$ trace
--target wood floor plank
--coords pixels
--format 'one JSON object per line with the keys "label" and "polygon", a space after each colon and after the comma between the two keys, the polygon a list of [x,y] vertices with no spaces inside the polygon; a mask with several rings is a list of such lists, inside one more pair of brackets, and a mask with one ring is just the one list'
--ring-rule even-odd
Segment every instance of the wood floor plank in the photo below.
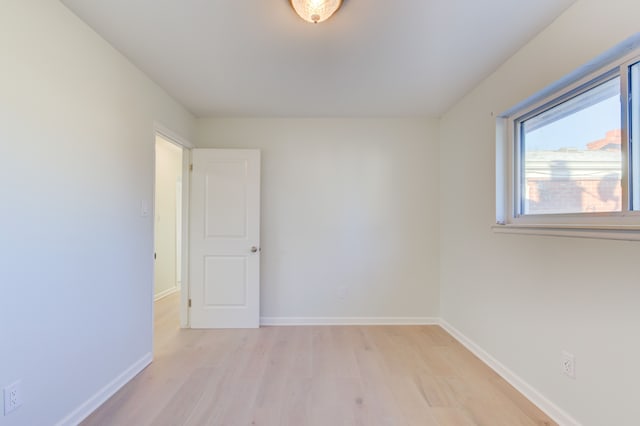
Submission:
{"label": "wood floor plank", "polygon": [[197,368],[181,386],[176,391],[169,401],[163,408],[152,422],[152,424],[160,426],[178,426],[184,423],[183,419],[188,419],[195,408],[197,403],[202,397],[207,384],[211,379],[214,374],[214,369],[209,367]]}
{"label": "wood floor plank", "polygon": [[302,426],[311,424],[311,414],[309,408],[311,404],[311,392],[313,381],[311,377],[304,378],[296,377],[290,377],[287,382],[283,398],[281,414],[279,425],[286,426]]}
{"label": "wood floor plank", "polygon": [[371,330],[367,328],[361,327],[354,330],[352,334],[353,347],[360,373],[364,397],[370,411],[375,419],[375,424],[386,426],[391,426],[404,424],[402,412],[397,402],[393,393],[389,382],[390,378],[390,374],[379,352],[375,349],[369,334]]}
{"label": "wood floor plank", "polygon": [[292,336],[293,340],[292,357],[287,369],[287,373],[290,378],[311,378],[313,374],[312,350],[313,336],[308,327],[295,327],[287,328],[283,328],[283,330]]}
{"label": "wood floor plank", "polygon": [[268,354],[265,370],[261,379],[258,383],[257,391],[255,400],[253,404],[251,420],[251,425],[277,425],[281,419],[285,391],[287,383],[289,379],[289,366],[294,358],[297,334],[283,328],[275,331],[275,341]]}
{"label": "wood floor plank", "polygon": [[345,419],[341,416],[340,407],[340,401],[338,397],[337,386],[337,377],[334,375],[321,376],[323,377],[314,376],[311,383],[310,396],[307,401],[307,409],[310,426],[341,425],[345,425]]}
{"label": "wood floor plank", "polygon": [[458,408],[444,407],[435,407],[432,411],[434,416],[437,421],[439,426],[473,426],[477,425],[464,413],[464,411]]}
{"label": "wood floor plank", "polygon": [[406,376],[396,376],[391,378],[391,385],[396,399],[400,405],[401,409],[404,414],[406,423],[411,426],[439,426],[434,416],[428,401],[423,393],[421,393],[414,378]]}
{"label": "wood floor plank", "polygon": [[228,425],[279,426],[353,426],[483,426],[548,426],[556,424],[439,326],[408,326],[290,327],[266,327],[255,330],[180,330],[179,324],[178,294],[155,302],[154,362],[85,420],[82,425],[116,426],[143,425],[176,426]]}
{"label": "wood floor plank", "polygon": [[500,377],[496,377],[491,380],[492,384],[510,400],[517,407],[530,418],[534,420],[537,425],[542,426],[550,426],[556,424],[545,416],[540,416],[540,410],[535,405],[525,398],[512,386]]}

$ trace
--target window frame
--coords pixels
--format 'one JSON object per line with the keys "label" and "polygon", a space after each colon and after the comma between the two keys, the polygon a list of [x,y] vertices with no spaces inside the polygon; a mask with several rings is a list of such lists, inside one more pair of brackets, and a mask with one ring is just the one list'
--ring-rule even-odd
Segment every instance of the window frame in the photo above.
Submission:
{"label": "window frame", "polygon": [[[631,67],[640,62],[640,47],[635,46],[631,51],[627,48],[624,55],[619,55],[615,60],[601,61],[597,66],[577,77],[567,78],[517,106],[499,117],[496,124],[496,224],[494,231],[570,236],[578,236],[640,240],[640,205],[633,206],[633,188],[640,189],[640,160],[633,165],[631,151],[640,152],[640,141],[632,141],[630,133],[631,119],[631,90],[636,91],[636,96],[640,96],[640,87],[631,87]],[[613,212],[595,212],[552,214],[522,214],[521,202],[523,157],[520,124],[524,121],[551,109],[605,82],[620,77],[622,159],[621,180],[622,185],[621,202],[621,211]],[[640,111],[632,111],[639,115]]]}

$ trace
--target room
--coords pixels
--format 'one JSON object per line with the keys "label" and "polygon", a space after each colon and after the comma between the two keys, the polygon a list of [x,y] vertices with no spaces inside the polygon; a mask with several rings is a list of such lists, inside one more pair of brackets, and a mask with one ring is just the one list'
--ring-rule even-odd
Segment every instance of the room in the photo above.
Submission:
{"label": "room", "polygon": [[[299,18],[286,0],[172,2],[48,0],[1,0],[0,13],[0,173],[3,179],[0,236],[3,278],[0,311],[4,334],[0,352],[0,389],[20,383],[20,407],[0,418],[0,425],[78,425],[154,360],[154,143],[159,133],[193,148],[261,150],[260,259],[260,320],[265,330],[296,326],[327,326],[437,327],[470,351],[558,425],[637,425],[640,414],[638,401],[640,300],[636,263],[640,250],[630,223],[627,230],[552,233],[500,232],[501,179],[500,119],[540,93],[549,93],[595,63],[603,64],[637,41],[640,2],[628,0],[446,2],[347,0],[329,20],[312,25]],[[563,352],[575,356],[575,378],[562,374]]]}

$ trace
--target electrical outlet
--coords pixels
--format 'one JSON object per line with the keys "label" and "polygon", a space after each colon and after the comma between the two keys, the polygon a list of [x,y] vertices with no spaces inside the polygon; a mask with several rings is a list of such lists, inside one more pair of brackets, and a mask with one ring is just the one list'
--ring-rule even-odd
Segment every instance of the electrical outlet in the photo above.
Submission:
{"label": "electrical outlet", "polygon": [[564,374],[569,377],[574,379],[576,378],[575,371],[575,356],[569,352],[563,351],[562,354],[562,363],[561,367]]}
{"label": "electrical outlet", "polygon": [[21,380],[14,383],[5,387],[4,390],[4,414],[5,416],[15,410],[22,405],[22,399]]}

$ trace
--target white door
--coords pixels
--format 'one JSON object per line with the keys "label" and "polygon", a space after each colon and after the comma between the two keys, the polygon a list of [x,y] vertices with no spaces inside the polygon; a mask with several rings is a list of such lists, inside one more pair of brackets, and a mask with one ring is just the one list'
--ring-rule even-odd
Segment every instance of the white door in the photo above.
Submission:
{"label": "white door", "polygon": [[190,294],[191,302],[190,319],[192,328],[258,328],[259,323],[260,211],[260,150],[193,149],[192,156],[190,227]]}

